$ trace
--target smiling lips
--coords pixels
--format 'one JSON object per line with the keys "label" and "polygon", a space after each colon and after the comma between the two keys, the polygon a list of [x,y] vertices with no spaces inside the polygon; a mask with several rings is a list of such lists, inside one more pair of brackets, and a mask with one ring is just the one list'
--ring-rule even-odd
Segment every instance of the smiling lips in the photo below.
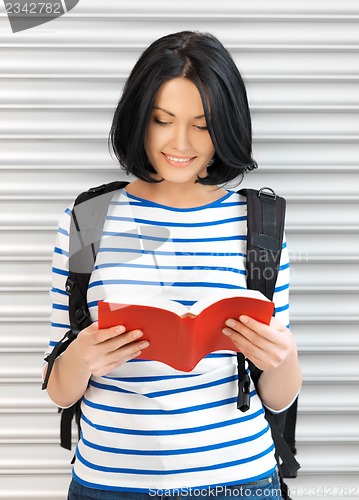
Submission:
{"label": "smiling lips", "polygon": [[186,166],[190,164],[196,157],[178,157],[167,155],[164,153],[162,153],[168,163],[173,166]]}

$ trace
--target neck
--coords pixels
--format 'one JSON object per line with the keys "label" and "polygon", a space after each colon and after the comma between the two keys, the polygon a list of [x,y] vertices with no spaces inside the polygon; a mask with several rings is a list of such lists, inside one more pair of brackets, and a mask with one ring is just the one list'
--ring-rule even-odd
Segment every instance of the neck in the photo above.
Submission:
{"label": "neck", "polygon": [[137,179],[127,187],[127,191],[131,194],[144,198],[157,203],[176,208],[190,208],[207,204],[212,202],[224,196],[226,192],[224,189],[217,186],[209,186],[196,183],[191,184],[169,183],[165,181],[153,184]]}

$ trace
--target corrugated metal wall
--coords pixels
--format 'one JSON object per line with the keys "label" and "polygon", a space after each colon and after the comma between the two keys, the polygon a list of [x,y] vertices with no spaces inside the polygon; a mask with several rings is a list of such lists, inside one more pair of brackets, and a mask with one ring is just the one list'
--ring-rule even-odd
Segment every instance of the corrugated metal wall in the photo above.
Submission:
{"label": "corrugated metal wall", "polygon": [[24,500],[28,499],[65,500],[72,454],[58,447],[58,414],[40,388],[40,366],[48,336],[51,254],[57,220],[64,207],[83,189],[119,177],[116,165],[109,155],[106,141],[112,114],[126,76],[140,53],[152,41],[163,34],[184,29],[206,30],[216,34],[230,49],[247,82],[254,125],[254,152],[261,169],[249,176],[245,184],[255,187],[269,185],[288,198],[287,232],[292,262],[292,326],[298,341],[305,382],[300,399],[298,430],[299,459],[303,467],[297,480],[291,482],[293,497],[299,500],[310,497],[359,499],[359,388],[359,307],[359,6],[357,0],[327,1],[292,1],[213,2],[184,0],[177,2],[135,0],[130,2],[82,0],[70,14],[37,28],[13,34],[4,10],[0,14],[0,342],[0,499]]}

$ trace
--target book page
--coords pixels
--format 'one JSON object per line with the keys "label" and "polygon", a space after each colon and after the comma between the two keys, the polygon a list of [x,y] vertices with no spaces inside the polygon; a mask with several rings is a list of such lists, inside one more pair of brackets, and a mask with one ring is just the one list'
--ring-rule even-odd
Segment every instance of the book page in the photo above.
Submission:
{"label": "book page", "polygon": [[118,309],[120,304],[124,306],[129,305],[138,305],[147,306],[151,307],[158,308],[172,312],[180,316],[184,315],[189,312],[189,308],[177,302],[162,298],[158,297],[134,296],[128,295],[124,296],[118,295],[114,295],[107,298],[104,302],[110,303],[110,306],[114,309]]}
{"label": "book page", "polygon": [[241,289],[230,289],[232,290],[225,289],[221,289],[201,299],[190,307],[188,312],[197,315],[206,308],[222,299],[236,297],[244,297],[251,298],[259,300],[263,300],[267,302],[270,302],[268,298],[264,296],[261,292],[255,290]]}
{"label": "book page", "polygon": [[120,303],[122,306],[130,305],[140,305],[158,308],[165,310],[170,311],[179,316],[190,317],[196,316],[202,311],[211,305],[218,301],[226,298],[239,297],[246,297],[260,300],[269,301],[261,292],[255,290],[241,289],[220,289],[208,294],[190,307],[186,307],[178,302],[173,301],[159,297],[152,297],[129,295],[124,296],[118,295],[109,296],[105,301],[111,304],[111,307],[118,309]]}

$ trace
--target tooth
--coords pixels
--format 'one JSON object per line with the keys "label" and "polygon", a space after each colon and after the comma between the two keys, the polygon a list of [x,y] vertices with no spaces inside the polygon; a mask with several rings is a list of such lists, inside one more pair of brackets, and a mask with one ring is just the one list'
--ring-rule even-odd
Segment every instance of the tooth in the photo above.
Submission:
{"label": "tooth", "polygon": [[168,157],[171,161],[180,162],[188,162],[191,158],[182,159],[178,158],[176,158],[168,156]]}

